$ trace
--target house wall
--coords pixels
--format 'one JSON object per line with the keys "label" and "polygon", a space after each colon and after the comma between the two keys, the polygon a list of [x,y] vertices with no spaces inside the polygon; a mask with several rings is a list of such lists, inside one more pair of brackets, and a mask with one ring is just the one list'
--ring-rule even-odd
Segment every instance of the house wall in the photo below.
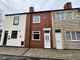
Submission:
{"label": "house wall", "polygon": [[1,34],[0,44],[1,44],[2,34],[3,30],[3,26],[5,19],[5,15],[3,11],[1,9],[0,12],[0,31],[2,31]]}
{"label": "house wall", "polygon": [[[26,19],[26,14],[21,14],[23,15],[15,15],[7,16],[5,17],[5,21],[3,25],[4,29],[3,27],[2,39],[0,43],[0,45],[3,45],[4,35],[5,30],[6,31],[10,32],[8,34],[7,42],[6,46],[21,46],[21,41],[24,41],[25,37],[25,33]],[[13,39],[11,38],[12,30],[17,30],[18,32],[17,39]],[[19,25],[13,25],[14,17],[15,16],[19,16]],[[10,35],[10,39],[8,39],[9,37]],[[20,38],[20,36],[21,36],[21,37]]]}
{"label": "house wall", "polygon": [[[3,31],[3,25],[0,25],[0,31],[4,32]],[[2,33],[0,33],[0,42],[2,38]]]}
{"label": "house wall", "polygon": [[[28,18],[27,17],[27,22],[28,24],[26,26],[26,36],[25,45],[26,43],[25,47],[38,48],[44,48],[44,33],[43,28],[51,28],[50,35],[51,35],[50,39],[51,37],[51,47],[53,47],[52,33],[52,27],[51,14],[50,12],[46,12],[42,13],[32,13],[31,18],[29,13],[27,16]],[[32,31],[40,31],[40,40],[36,41],[37,40],[32,40]],[[40,16],[41,18],[40,19],[40,23],[32,23],[32,17],[35,16]],[[31,26],[30,28],[30,24],[31,22]],[[31,30],[30,31],[30,29],[31,29]],[[30,44],[30,45],[29,46],[29,44]]]}
{"label": "house wall", "polygon": [[2,24],[1,26],[0,24],[0,30],[4,29],[3,28]]}
{"label": "house wall", "polygon": [[[53,34],[55,36],[54,32],[55,33],[55,31],[56,29],[61,29],[61,33],[62,33],[62,40],[63,42],[62,42],[63,43],[63,47],[64,49],[80,49],[80,41],[69,41],[66,39],[66,33],[67,31],[80,31],[80,17],[79,17],[80,16],[77,10],[67,10],[67,11],[63,11],[65,13],[69,11],[73,11],[73,17],[74,19],[73,20],[61,20],[61,21],[57,21],[55,20],[55,16],[54,16],[56,12],[53,12],[53,19],[54,19],[52,23],[54,23],[52,26],[53,27]],[[54,46],[54,48],[56,48],[56,42]],[[61,11],[57,11],[57,12],[61,12]],[[54,39],[55,40],[55,38]],[[54,42],[55,42],[55,41]]]}

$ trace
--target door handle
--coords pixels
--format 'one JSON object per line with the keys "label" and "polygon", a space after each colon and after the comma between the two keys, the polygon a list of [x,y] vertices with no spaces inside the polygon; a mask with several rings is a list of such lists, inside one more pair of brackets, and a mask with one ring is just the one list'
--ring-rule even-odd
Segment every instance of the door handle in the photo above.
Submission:
{"label": "door handle", "polygon": [[56,41],[59,42],[61,41]]}

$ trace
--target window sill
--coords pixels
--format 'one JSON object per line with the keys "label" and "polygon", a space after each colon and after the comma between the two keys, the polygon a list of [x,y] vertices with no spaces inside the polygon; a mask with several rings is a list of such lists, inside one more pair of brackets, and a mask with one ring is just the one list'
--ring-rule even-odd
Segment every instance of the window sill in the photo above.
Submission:
{"label": "window sill", "polygon": [[75,19],[63,19],[61,20],[54,20],[57,21],[73,21]]}
{"label": "window sill", "polygon": [[40,39],[32,39],[32,41],[40,41]]}
{"label": "window sill", "polygon": [[41,24],[39,23],[32,23],[35,24]]}
{"label": "window sill", "polygon": [[80,43],[80,40],[66,40],[69,41],[73,41],[71,42],[79,41]]}
{"label": "window sill", "polygon": [[10,38],[13,39],[18,39],[16,38]]}
{"label": "window sill", "polygon": [[18,24],[12,24],[15,25],[20,25]]}

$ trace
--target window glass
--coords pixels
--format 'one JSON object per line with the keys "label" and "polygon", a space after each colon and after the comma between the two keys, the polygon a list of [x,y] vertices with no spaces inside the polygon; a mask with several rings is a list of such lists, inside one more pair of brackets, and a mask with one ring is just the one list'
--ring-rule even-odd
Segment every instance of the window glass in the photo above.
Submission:
{"label": "window glass", "polygon": [[77,40],[80,40],[80,32],[76,32],[77,38]]}
{"label": "window glass", "polygon": [[75,32],[71,32],[72,38],[72,40],[76,40],[76,37]]}
{"label": "window glass", "polygon": [[11,38],[16,39],[17,39],[17,37],[18,31],[12,31],[12,33]]}
{"label": "window glass", "polygon": [[71,37],[70,32],[65,33],[67,34],[67,40],[71,40]]}
{"label": "window glass", "polygon": [[34,34],[34,39],[39,39],[39,34]]}
{"label": "window glass", "polygon": [[66,15],[66,19],[72,19],[72,12],[67,12]]}
{"label": "window glass", "polygon": [[18,25],[19,23],[19,16],[15,16],[14,18],[13,25]]}
{"label": "window glass", "polygon": [[46,40],[49,40],[49,35],[47,35],[45,36]]}
{"label": "window glass", "polygon": [[49,31],[45,31],[45,33],[49,33]]}
{"label": "window glass", "polygon": [[80,40],[80,32],[67,32],[66,34],[67,40],[71,40],[76,41]]}
{"label": "window glass", "polygon": [[56,13],[56,20],[63,20],[64,18],[64,13],[62,12],[58,13]]}
{"label": "window glass", "polygon": [[65,19],[64,18],[64,13],[62,11],[61,16],[61,20]]}
{"label": "window glass", "polygon": [[32,35],[33,33],[32,38],[36,40],[36,39],[40,39],[40,33],[38,32],[33,32]]}
{"label": "window glass", "polygon": [[33,16],[33,23],[40,23],[40,16]]}
{"label": "window glass", "polygon": [[60,20],[60,13],[56,13],[56,20]]}

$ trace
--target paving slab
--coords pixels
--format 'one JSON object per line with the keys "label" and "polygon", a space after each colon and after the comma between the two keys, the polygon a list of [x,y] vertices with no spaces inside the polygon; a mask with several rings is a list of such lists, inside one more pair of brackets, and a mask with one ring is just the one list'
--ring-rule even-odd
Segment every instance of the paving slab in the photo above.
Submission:
{"label": "paving slab", "polygon": [[49,58],[44,58],[34,57],[30,57],[26,56],[28,57],[21,56],[17,56],[5,55],[0,55],[0,60],[64,60],[62,59]]}
{"label": "paving slab", "polygon": [[[63,59],[72,60],[80,60],[80,50],[62,50],[50,49],[46,49],[32,48],[28,49],[30,48],[22,48],[8,47],[0,47],[0,58],[6,59],[4,58],[8,57],[4,55],[10,55],[9,60],[12,54],[12,56],[20,56],[22,56],[18,58],[25,57],[27,57],[27,58],[27,60],[29,59],[30,60],[30,58],[28,58],[29,57],[35,57],[31,59],[38,59],[39,58],[42,60],[44,59],[42,59],[40,58],[45,58],[56,59],[61,59],[65,60]],[[14,58],[12,59],[16,59],[16,57],[15,58],[13,57],[10,59]],[[24,58],[24,60],[25,60],[25,59]]]}
{"label": "paving slab", "polygon": [[23,54],[28,48],[22,48],[10,47],[0,47],[0,54],[9,55],[18,55],[18,56]]}
{"label": "paving slab", "polygon": [[41,49],[31,48],[29,51],[24,54],[24,56],[28,56],[37,57],[48,58],[46,57],[51,58],[55,58],[62,59],[75,60],[80,60],[80,50],[62,50],[48,49]]}

